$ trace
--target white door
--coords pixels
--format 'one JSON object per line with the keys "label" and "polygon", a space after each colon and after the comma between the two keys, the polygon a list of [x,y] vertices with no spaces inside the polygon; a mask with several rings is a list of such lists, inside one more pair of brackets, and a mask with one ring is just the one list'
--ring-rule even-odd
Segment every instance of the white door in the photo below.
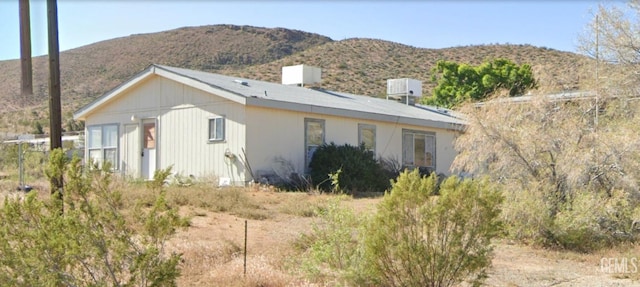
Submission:
{"label": "white door", "polygon": [[140,176],[140,162],[141,156],[140,139],[138,127],[138,124],[126,124],[124,127],[124,143],[125,141],[124,150],[124,158],[122,166],[122,171],[125,176],[136,178]]}
{"label": "white door", "polygon": [[142,172],[141,177],[144,179],[153,179],[153,176],[156,169],[156,159],[157,137],[156,123],[155,119],[143,119],[142,140],[143,146],[141,156],[142,154]]}

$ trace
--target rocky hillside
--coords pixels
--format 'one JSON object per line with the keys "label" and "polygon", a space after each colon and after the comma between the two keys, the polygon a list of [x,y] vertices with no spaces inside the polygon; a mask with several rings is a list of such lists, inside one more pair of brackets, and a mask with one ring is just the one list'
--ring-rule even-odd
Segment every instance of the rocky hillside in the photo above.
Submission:
{"label": "rocky hillside", "polygon": [[[450,60],[475,64],[500,57],[532,65],[542,91],[574,90],[583,87],[588,77],[588,59],[577,54],[526,45],[491,45],[456,47],[444,49],[424,49],[376,39],[350,39],[334,41],[326,36],[281,28],[272,29],[248,26],[217,25],[183,28],[157,33],[133,35],[104,41],[61,52],[61,73],[64,122],[71,118],[71,112],[124,81],[152,63],[188,68],[269,81],[280,82],[281,66],[305,63],[323,68],[323,80],[320,84],[323,88],[373,96],[383,96],[386,90],[386,79],[407,77],[423,80],[423,94],[429,94],[433,85],[430,81],[430,69],[437,60]],[[20,96],[20,71],[19,60],[0,61],[0,100],[5,104],[0,113],[0,131],[30,132],[35,122],[39,121],[44,127],[48,127],[48,88],[47,83],[48,65],[46,56],[33,58],[34,76],[34,96],[26,98]]]}

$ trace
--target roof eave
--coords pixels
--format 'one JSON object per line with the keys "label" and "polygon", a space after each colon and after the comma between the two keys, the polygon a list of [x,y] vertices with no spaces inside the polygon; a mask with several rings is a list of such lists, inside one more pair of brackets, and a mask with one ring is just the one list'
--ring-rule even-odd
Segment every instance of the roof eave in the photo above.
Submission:
{"label": "roof eave", "polygon": [[168,70],[160,66],[156,66],[157,69],[155,71],[156,74],[183,84],[209,93],[217,95],[237,103],[244,105],[246,104],[246,96],[242,95],[242,94],[227,90],[222,88],[202,81],[177,72]]}
{"label": "roof eave", "polygon": [[429,127],[433,128],[449,130],[460,131],[464,128],[464,123],[434,121],[432,120],[390,115],[373,113],[351,110],[297,103],[252,97],[246,99],[248,106],[252,106],[276,109],[287,110],[296,112],[313,113],[335,116],[377,121]]}

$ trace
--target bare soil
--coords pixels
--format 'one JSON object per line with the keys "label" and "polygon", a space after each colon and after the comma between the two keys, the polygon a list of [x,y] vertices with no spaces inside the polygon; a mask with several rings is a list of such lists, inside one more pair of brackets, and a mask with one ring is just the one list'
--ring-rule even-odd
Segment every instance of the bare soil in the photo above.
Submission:
{"label": "bare soil", "polygon": [[[213,212],[184,205],[181,210],[183,214],[191,217],[191,226],[178,232],[167,246],[168,250],[183,254],[182,275],[178,281],[178,286],[336,286],[331,282],[319,284],[306,280],[298,265],[301,254],[300,249],[296,247],[302,235],[311,232],[313,222],[318,218],[294,215],[284,211],[284,205],[295,203],[302,206],[314,204],[327,199],[327,195],[309,195],[297,193],[281,193],[269,191],[247,191],[251,198],[260,204],[261,212],[268,215],[266,219],[258,220],[248,220],[230,212]],[[611,286],[640,286],[639,274],[609,273],[601,268],[602,257],[620,256],[618,251],[605,251],[595,254],[581,254],[565,251],[554,251],[510,242],[501,239],[495,242],[493,265],[484,286],[526,287],[547,286],[577,287],[588,286],[598,287]],[[360,198],[345,200],[344,204],[361,213],[372,212],[380,200],[379,198]],[[22,192],[11,191],[7,192],[9,185],[1,184],[3,192],[0,200],[5,196],[23,196]],[[245,226],[247,237],[246,273],[245,275],[244,254]],[[637,253],[638,247],[632,248],[632,253]]]}
{"label": "bare soil", "polygon": [[[192,219],[192,226],[180,232],[172,242],[172,247],[184,253],[183,275],[179,282],[179,286],[323,286],[305,281],[303,276],[295,272],[297,266],[291,266],[300,252],[293,247],[302,235],[311,231],[314,218],[290,215],[278,212],[277,201],[282,200],[282,194],[270,192],[254,192],[250,196],[264,202],[272,201],[271,206],[266,205],[267,210],[273,211],[271,218],[263,220],[246,220],[232,214],[207,212],[192,210],[186,212],[200,214]],[[601,255],[586,255],[563,251],[553,251],[497,240],[493,264],[486,282],[486,286],[631,286],[640,286],[640,282],[625,278],[625,274],[610,274],[602,271],[600,264]],[[358,212],[369,212],[374,209],[380,198],[361,198],[344,201],[347,205],[352,207]],[[246,275],[244,275],[243,255],[245,226],[245,220],[247,225],[247,256]]]}

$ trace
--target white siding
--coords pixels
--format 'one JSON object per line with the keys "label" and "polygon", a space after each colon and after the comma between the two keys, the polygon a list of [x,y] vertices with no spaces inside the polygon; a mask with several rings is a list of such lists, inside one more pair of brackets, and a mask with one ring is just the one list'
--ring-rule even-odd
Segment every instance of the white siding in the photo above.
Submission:
{"label": "white siding", "polygon": [[376,126],[376,153],[378,157],[392,158],[402,163],[402,129],[408,129],[432,132],[436,132],[436,165],[437,171],[447,174],[455,156],[453,146],[454,132],[448,130],[424,128],[419,126],[403,125],[385,122],[370,121],[317,114],[311,114],[253,107],[247,107],[247,151],[251,167],[254,172],[271,172],[280,165],[274,159],[283,158],[290,162],[296,172],[300,173],[304,171],[304,118],[319,119],[325,120],[325,139],[326,143],[334,142],[339,145],[345,144],[358,145],[358,124],[367,124]]}
{"label": "white siding", "polygon": [[[225,158],[224,153],[228,150],[237,155],[245,145],[245,132],[244,128],[245,120],[244,106],[161,77],[155,76],[122,95],[117,100],[107,104],[97,112],[87,117],[86,125],[91,125],[105,123],[120,123],[121,147],[125,144],[123,140],[123,124],[135,123],[145,118],[157,118],[158,155],[157,160],[159,169],[173,165],[173,171],[183,175],[228,177],[235,182],[244,182],[245,168],[240,161],[232,161]],[[222,116],[226,118],[225,141],[213,143],[208,143],[208,118]],[[120,159],[124,159],[124,149],[120,148]]]}
{"label": "white siding", "polygon": [[[358,124],[374,125],[376,129],[376,155],[402,162],[402,130],[407,129],[434,132],[436,136],[436,171],[447,174],[456,154],[453,148],[454,131],[435,129],[393,123],[288,111],[242,105],[159,76],[153,76],[103,105],[86,117],[86,125],[119,123],[119,168],[126,166],[128,171],[139,170],[140,160],[130,163],[132,154],[125,156],[124,124],[140,124],[144,118],[157,119],[157,167],[164,168],[173,165],[173,171],[184,175],[226,177],[239,184],[251,179],[240,157],[243,157],[242,148],[246,150],[249,162],[254,172],[271,172],[279,166],[274,159],[281,158],[291,163],[292,172],[302,173],[305,169],[304,124],[305,118],[325,120],[325,141],[329,143],[358,145]],[[208,142],[208,124],[211,117],[225,116],[225,140],[220,142]],[[235,155],[237,160],[230,160],[224,156],[227,151]]]}

